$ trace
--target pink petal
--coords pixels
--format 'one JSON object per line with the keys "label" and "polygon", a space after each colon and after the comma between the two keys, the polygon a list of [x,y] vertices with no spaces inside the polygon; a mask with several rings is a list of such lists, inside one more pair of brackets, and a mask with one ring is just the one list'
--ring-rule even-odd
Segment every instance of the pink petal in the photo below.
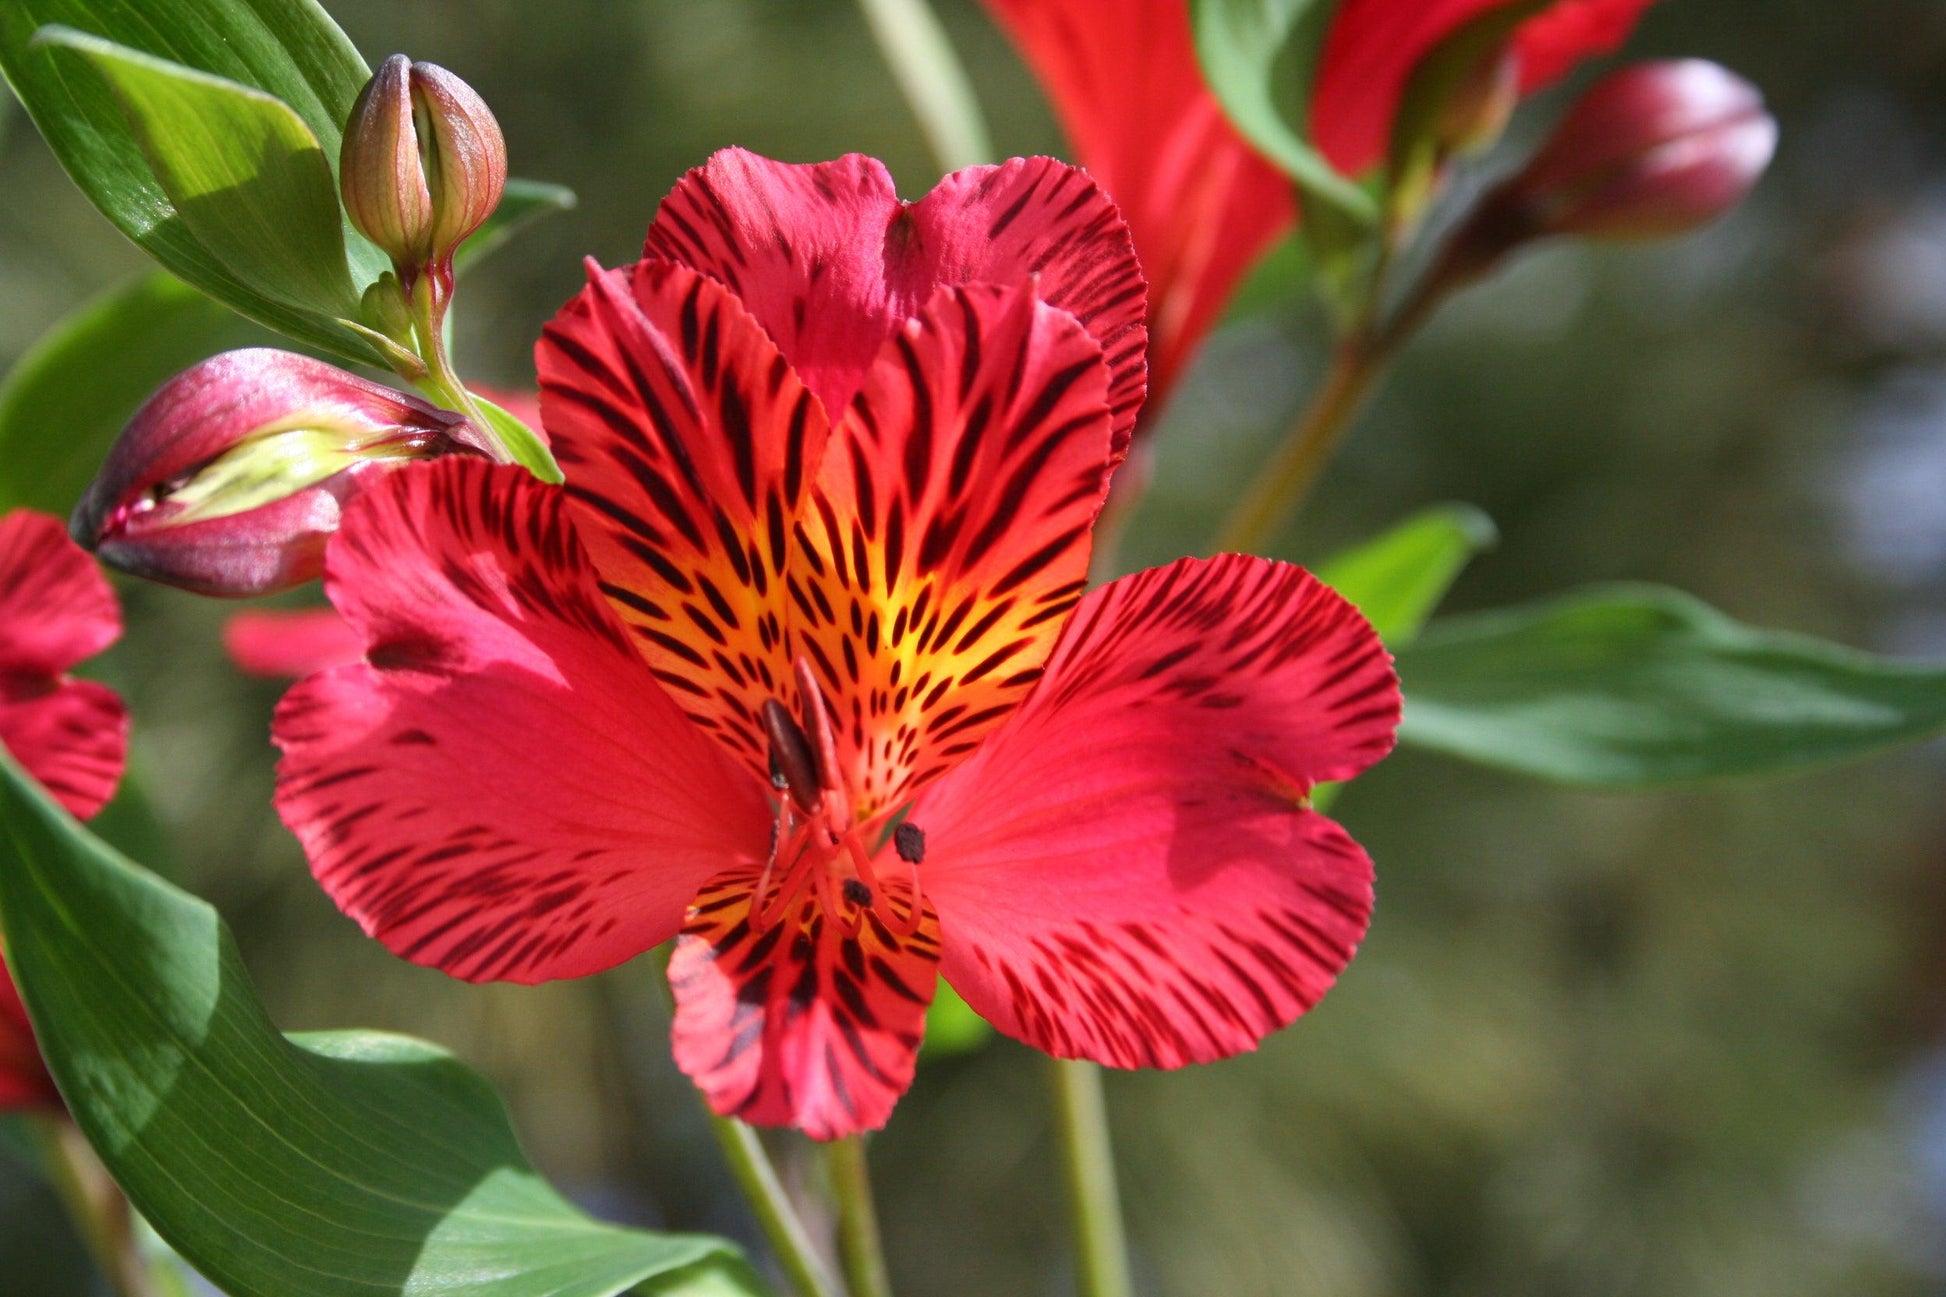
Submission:
{"label": "pink petal", "polygon": [[1046,1051],[1124,1066],[1177,1066],[1245,1051],[1316,1003],[1351,957],[1370,917],[1372,868],[1366,855],[1337,825],[1306,808],[1313,783],[1351,777],[1390,750],[1400,708],[1396,679],[1374,632],[1349,604],[1296,567],[1244,556],[1180,561],[1112,583],[1084,599],[1036,691],[1005,728],[919,799],[907,821],[926,833],[923,887],[941,916],[944,976],[990,1022]]}
{"label": "pink petal", "polygon": [[326,556],[326,593],[365,639],[367,663],[330,669],[295,686],[278,709],[272,733],[280,748],[278,811],[303,844],[318,880],[343,910],[400,956],[470,980],[537,981],[596,973],[673,936],[694,891],[719,870],[763,857],[770,820],[764,789],[684,718],[650,675],[601,595],[561,493],[517,468],[454,458],[399,470],[354,501]]}
{"label": "pink petal", "polygon": [[1158,411],[1248,268],[1293,225],[1296,214],[1290,183],[1232,128],[1201,78],[1184,0],[986,0],[1044,86],[1081,163],[1122,210],[1149,286],[1149,407]]}
{"label": "pink petal", "polygon": [[1092,527],[1106,494],[1113,453],[1101,350],[1072,317],[1039,301],[1029,287],[941,289],[923,312],[890,340],[830,445],[803,530],[804,563],[792,577],[792,641],[812,662],[840,725],[840,758],[858,815],[865,819],[898,802],[969,754],[1030,689],[1086,584]]}
{"label": "pink petal", "polygon": [[716,1112],[755,1124],[795,1127],[820,1140],[837,1138],[881,1127],[911,1081],[938,965],[938,919],[928,908],[913,935],[900,936],[867,914],[856,936],[847,938],[808,891],[790,911],[759,933],[749,919],[757,872],[737,869],[714,879],[697,897],[671,959],[669,975],[677,1004],[671,1039],[677,1064],[698,1086]]}
{"label": "pink petal", "polygon": [[[1428,54],[1472,21],[1514,2],[1510,0],[1345,0],[1334,15],[1321,58],[1311,111],[1315,142],[1335,167],[1348,174],[1360,173],[1384,157],[1400,102],[1413,71]],[[1585,59],[1617,49],[1653,0],[1558,0],[1520,26],[1514,39],[1522,64],[1522,91],[1531,92],[1560,78]]]}
{"label": "pink petal", "polygon": [[0,966],[0,1112],[34,1108],[60,1108],[62,1101],[42,1058],[26,1011],[16,986],[4,968]]}
{"label": "pink petal", "polygon": [[737,752],[759,777],[767,770],[767,742],[757,718],[764,700],[783,695],[791,674],[784,579],[795,544],[792,533],[803,498],[822,458],[829,426],[823,413],[759,326],[725,289],[696,272],[668,262],[643,262],[627,268],[591,271],[591,283],[549,324],[537,349],[545,418],[575,502],[574,514],[608,599],[634,633],[637,648],[691,718]]}
{"label": "pink petal", "polygon": [[648,234],[644,256],[673,260],[707,273],[739,297],[834,418],[850,403],[886,340],[944,285],[1019,284],[1038,274],[1041,297],[1079,319],[1109,359],[1118,442],[1125,445],[1144,395],[1143,281],[1121,216],[1084,173],[1050,158],[1023,159],[953,173],[917,203],[902,204],[882,163],[856,154],[813,166],[778,163],[738,149],[726,149],[689,174],[664,201]]}
{"label": "pink petal", "polygon": [[0,518],[0,673],[56,675],[111,645],[121,634],[121,619],[114,593],[92,559],[69,538],[61,521],[47,515],[20,509]]}
{"label": "pink petal", "polygon": [[349,625],[334,608],[294,610],[259,610],[236,614],[226,622],[223,632],[224,647],[235,664],[245,673],[259,677],[296,679],[330,667],[355,663],[364,656],[364,636]]}
{"label": "pink petal", "polygon": [[94,816],[112,797],[125,765],[129,721],[124,703],[112,690],[96,682],[40,676],[0,674],[0,744],[71,813],[82,820]]}

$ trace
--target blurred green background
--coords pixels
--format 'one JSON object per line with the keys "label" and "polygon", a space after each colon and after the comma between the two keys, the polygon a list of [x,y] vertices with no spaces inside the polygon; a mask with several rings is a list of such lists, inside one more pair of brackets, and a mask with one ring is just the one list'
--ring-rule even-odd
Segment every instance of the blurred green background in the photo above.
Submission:
{"label": "blurred green background", "polygon": [[[1644,1297],[1946,1293],[1946,816],[1939,751],[1922,751],[1786,782],[1627,798],[1564,792],[1409,754],[1390,759],[1335,808],[1379,862],[1381,906],[1367,946],[1323,1006],[1249,1058],[1182,1073],[1111,1076],[1109,1089],[1143,1289],[1173,1295]],[[1652,11],[1630,52],[1718,58],[1760,84],[1784,125],[1778,165],[1746,210],[1701,238],[1632,251],[1551,248],[1452,306],[1410,353],[1281,552],[1315,559],[1437,499],[1482,505],[1505,537],[1456,587],[1453,607],[1486,607],[1609,577],[1648,578],[1689,588],[1742,619],[1946,659],[1946,6],[1931,0],[1692,0]],[[132,699],[135,771],[163,820],[150,858],[222,908],[281,1025],[394,1027],[447,1043],[495,1078],[537,1163],[598,1211],[670,1227],[752,1233],[666,1047],[666,1022],[645,961],[598,979],[535,989],[468,987],[393,960],[333,909],[269,808],[273,687],[235,674],[215,646],[227,606],[124,582],[130,631],[100,670]],[[936,172],[850,0],[331,0],[331,9],[371,61],[397,49],[450,66],[482,91],[506,127],[515,173],[571,185],[582,205],[527,232],[473,276],[460,298],[462,367],[506,386],[531,384],[531,341],[581,279],[580,258],[632,260],[656,201],[682,171],[729,143],[798,161],[863,150],[886,158],[911,198]],[[873,1150],[894,1278],[905,1297],[1071,1292],[1040,1059],[1004,1040],[970,1057],[931,1062]],[[1126,546],[1136,564],[1196,551],[1319,371],[1319,317],[1297,302],[1232,322],[1166,416],[1155,486]],[[0,363],[145,261],[87,206],[17,111],[0,139]],[[0,1149],[0,1293],[25,1297],[86,1292],[84,1271],[32,1169]],[[939,0],[1006,153],[1064,151],[1035,85],[972,0]],[[1491,173],[1561,107],[1558,95],[1529,105]]]}

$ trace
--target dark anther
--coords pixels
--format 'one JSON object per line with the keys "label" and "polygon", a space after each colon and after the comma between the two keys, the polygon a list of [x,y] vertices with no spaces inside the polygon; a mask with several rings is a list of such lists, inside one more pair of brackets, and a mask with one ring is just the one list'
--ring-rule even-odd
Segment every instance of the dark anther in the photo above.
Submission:
{"label": "dark anther", "polygon": [[811,748],[802,729],[781,704],[774,700],[765,700],[762,709],[762,717],[770,745],[769,755],[774,783],[779,775],[800,809],[808,813],[815,808],[821,789]]}
{"label": "dark anther", "polygon": [[869,907],[873,900],[872,889],[859,879],[854,877],[845,879],[842,885],[842,893],[845,899],[857,907]]}
{"label": "dark anther", "polygon": [[925,832],[914,823],[904,822],[897,826],[892,837],[897,853],[902,860],[915,865],[923,863],[925,855]]}

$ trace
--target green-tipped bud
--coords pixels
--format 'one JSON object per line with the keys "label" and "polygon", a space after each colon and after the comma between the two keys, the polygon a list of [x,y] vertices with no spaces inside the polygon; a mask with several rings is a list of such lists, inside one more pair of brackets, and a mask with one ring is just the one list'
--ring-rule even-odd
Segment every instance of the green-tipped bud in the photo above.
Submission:
{"label": "green-tipped bud", "polygon": [[344,133],[340,169],[343,200],[354,225],[391,257],[401,281],[408,289],[427,273],[448,282],[454,252],[496,209],[507,181],[505,143],[497,122],[481,97],[449,71],[396,54],[388,58],[359,95]]}

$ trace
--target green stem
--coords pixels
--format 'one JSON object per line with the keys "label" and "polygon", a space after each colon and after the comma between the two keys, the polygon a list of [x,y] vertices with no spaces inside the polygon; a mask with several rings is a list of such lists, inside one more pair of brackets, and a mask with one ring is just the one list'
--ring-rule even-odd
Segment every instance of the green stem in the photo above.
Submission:
{"label": "green stem", "polygon": [[484,438],[496,461],[504,463],[518,462],[453,368],[445,341],[444,309],[435,290],[433,273],[419,277],[411,295],[411,310],[418,355],[426,363],[427,373],[413,380],[421,391],[444,406],[465,416]]}
{"label": "green stem", "polygon": [[1130,1297],[1132,1288],[1100,1067],[1088,1061],[1049,1059],[1066,1177],[1080,1297]]}
{"label": "green stem", "polygon": [[993,153],[990,138],[969,79],[936,15],[924,0],[859,0],[860,8],[941,169],[948,172],[992,160]]}
{"label": "green stem", "polygon": [[826,1147],[827,1165],[837,1206],[840,1253],[852,1297],[891,1297],[892,1292],[884,1259],[881,1237],[862,1135],[831,1141]]}
{"label": "green stem", "polygon": [[804,1224],[798,1216],[754,1130],[742,1122],[715,1114],[704,1105],[709,1124],[774,1253],[801,1297],[839,1297],[839,1292],[828,1274]]}
{"label": "green stem", "polygon": [[29,1122],[46,1176],[65,1206],[101,1272],[118,1297],[159,1297],[160,1292],[137,1240],[132,1208],[71,1119],[65,1116],[37,1115]]}

